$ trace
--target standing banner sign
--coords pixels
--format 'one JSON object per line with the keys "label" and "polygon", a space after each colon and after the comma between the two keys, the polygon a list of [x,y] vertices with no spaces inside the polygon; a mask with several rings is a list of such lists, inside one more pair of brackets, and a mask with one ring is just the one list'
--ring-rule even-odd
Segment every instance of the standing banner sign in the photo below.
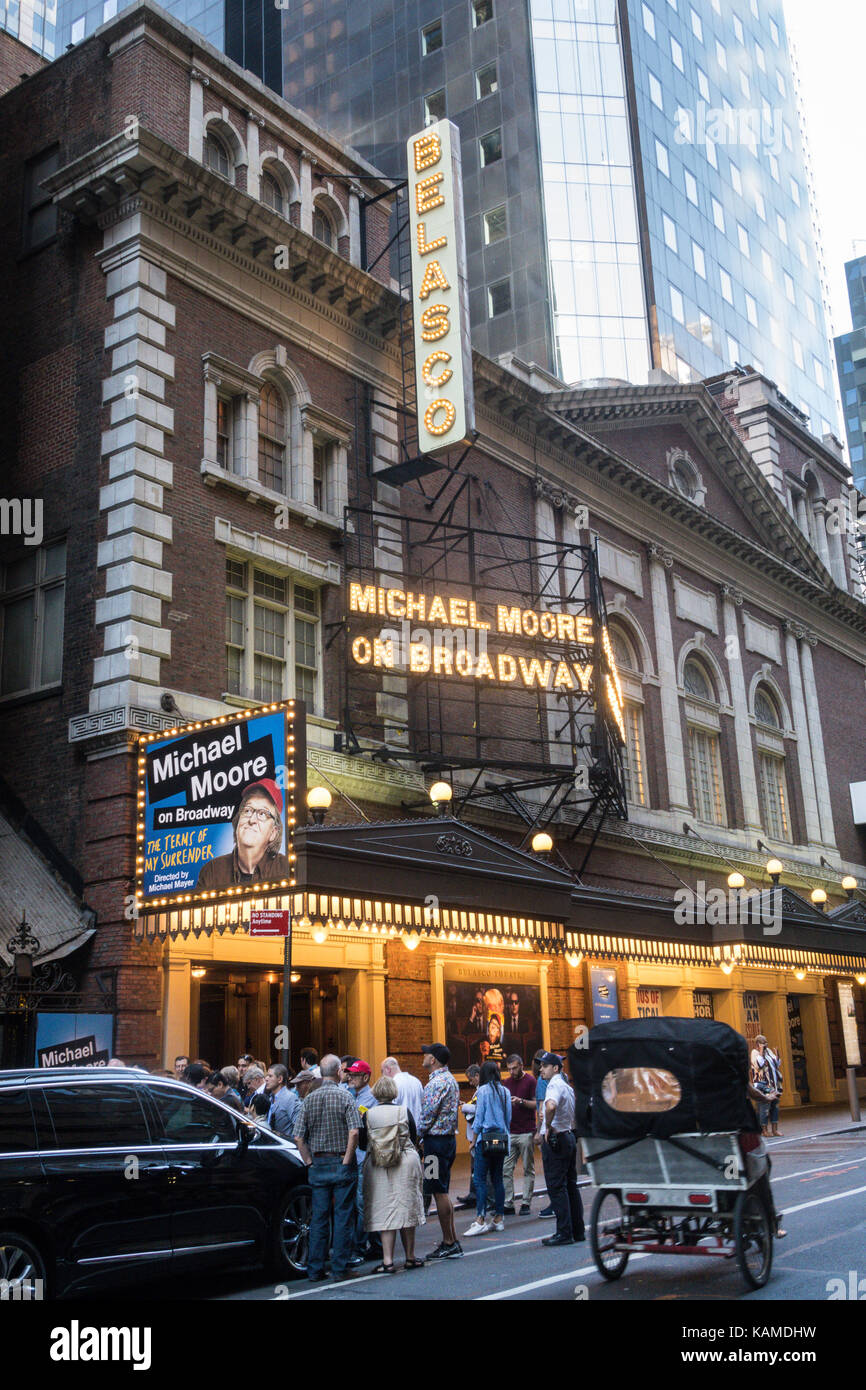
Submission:
{"label": "standing banner sign", "polygon": [[474,402],[459,129],[452,122],[443,119],[411,137],[408,142],[409,231],[411,247],[412,293],[419,451],[422,455],[460,442],[474,430]]}
{"label": "standing banner sign", "polygon": [[859,1067],[861,1063],[861,1054],[858,1031],[853,986],[850,981],[839,980],[838,987],[842,1031],[846,1055],[846,1067]]}

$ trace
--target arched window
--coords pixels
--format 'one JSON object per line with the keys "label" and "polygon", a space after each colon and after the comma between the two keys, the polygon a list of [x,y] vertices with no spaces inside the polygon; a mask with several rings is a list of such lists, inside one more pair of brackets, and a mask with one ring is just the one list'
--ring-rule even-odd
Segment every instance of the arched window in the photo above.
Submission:
{"label": "arched window", "polygon": [[225,142],[212,131],[208,131],[205,143],[205,162],[207,167],[224,179],[229,180],[231,176],[231,162]]}
{"label": "arched window", "polygon": [[694,471],[683,458],[678,458],[672,469],[672,473],[674,484],[678,491],[689,500],[694,500],[697,492],[697,480]]}
{"label": "arched window", "polygon": [[761,723],[774,728],[781,728],[781,721],[775,699],[765,686],[759,686],[755,695],[755,717]]}
{"label": "arched window", "polygon": [[259,403],[258,446],[258,477],[261,484],[276,491],[284,492],[286,483],[286,407],[282,396],[274,383],[266,382],[261,391]]}
{"label": "arched window", "polygon": [[686,693],[703,700],[712,701],[714,696],[711,682],[702,664],[694,658],[688,658],[684,664],[683,683]]}
{"label": "arched window", "polygon": [[[707,710],[706,715],[700,711],[687,721],[690,790],[692,810],[697,819],[714,824],[726,825],[724,789],[721,766],[718,713]],[[713,683],[703,663],[693,657],[688,657],[683,666],[683,687],[687,695],[708,704],[717,704]]]}
{"label": "arched window", "polygon": [[330,248],[334,243],[334,230],[330,217],[319,207],[315,207],[313,221],[313,234],[315,238]]}
{"label": "arched window", "polygon": [[778,732],[775,737],[766,733],[758,732],[758,781],[762,826],[769,837],[790,842],[792,838],[790,811],[786,780],[784,746],[780,737],[783,723],[776,698],[766,685],[758,685],[754,699],[755,720],[760,725]]}
{"label": "arched window", "polygon": [[262,174],[261,183],[261,201],[271,208],[281,216],[285,216],[286,209],[283,191],[278,181],[274,175],[266,171]]}
{"label": "arched window", "polygon": [[[628,801],[643,805],[647,804],[644,757],[644,743],[642,709],[640,704],[626,696],[624,703],[624,720],[626,732],[626,745],[623,758],[626,795]],[[619,623],[614,622],[609,625],[611,645],[618,668],[621,672],[639,672],[641,667],[631,638]]]}

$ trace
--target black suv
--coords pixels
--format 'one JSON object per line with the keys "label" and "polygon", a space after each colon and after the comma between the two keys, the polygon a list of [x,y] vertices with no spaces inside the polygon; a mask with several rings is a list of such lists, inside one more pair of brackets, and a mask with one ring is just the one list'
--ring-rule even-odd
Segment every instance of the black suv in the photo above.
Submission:
{"label": "black suv", "polygon": [[311,1199],[304,1163],[294,1144],[192,1087],[131,1068],[62,1068],[0,1072],[0,1298],[58,1297],[128,1275],[138,1280],[231,1262],[265,1262],[280,1279],[305,1273]]}

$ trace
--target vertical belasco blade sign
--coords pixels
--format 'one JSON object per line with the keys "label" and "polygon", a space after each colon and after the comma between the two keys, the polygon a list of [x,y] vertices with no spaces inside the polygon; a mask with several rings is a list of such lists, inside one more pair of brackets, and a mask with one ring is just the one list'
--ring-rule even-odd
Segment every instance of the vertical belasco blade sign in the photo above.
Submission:
{"label": "vertical belasco blade sign", "polygon": [[453,122],[442,120],[426,128],[408,140],[409,206],[412,265],[412,290],[419,448],[422,454],[462,442],[474,429],[473,386],[459,133]]}

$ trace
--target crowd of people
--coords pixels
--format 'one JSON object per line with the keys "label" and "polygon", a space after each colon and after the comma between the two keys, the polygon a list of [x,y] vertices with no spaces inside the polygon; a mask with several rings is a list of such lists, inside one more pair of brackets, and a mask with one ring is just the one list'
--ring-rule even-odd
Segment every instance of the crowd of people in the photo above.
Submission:
{"label": "crowd of people", "polygon": [[[585,1240],[582,1206],[577,1185],[573,1090],[563,1074],[563,1059],[555,1053],[537,1052],[528,1072],[520,1055],[508,1056],[506,1077],[494,1061],[467,1068],[472,1098],[461,1104],[459,1083],[451,1071],[449,1048],[432,1042],[421,1049],[421,1064],[429,1079],[425,1085],[393,1056],[382,1060],[376,1080],[367,1061],[351,1056],[319,1055],[311,1048],[303,1048],[295,1077],[280,1062],[269,1065],[245,1053],[233,1064],[214,1069],[202,1058],[176,1057],[173,1075],[295,1141],[308,1168],[312,1197],[308,1279],[324,1280],[328,1261],[333,1279],[351,1278],[362,1265],[375,1260],[374,1273],[395,1274],[398,1235],[403,1250],[402,1269],[417,1270],[427,1261],[463,1255],[454,1213],[472,1207],[476,1213],[463,1238],[504,1230],[505,1216],[516,1214],[514,1178],[519,1164],[523,1178],[519,1215],[530,1215],[535,1186],[535,1149],[540,1148],[549,1201],[538,1217],[555,1219],[555,1229],[542,1243],[555,1246]],[[460,1111],[465,1119],[470,1152],[472,1191],[454,1202],[450,1192]],[[415,1233],[434,1210],[442,1238],[424,1260],[415,1255]]]}

